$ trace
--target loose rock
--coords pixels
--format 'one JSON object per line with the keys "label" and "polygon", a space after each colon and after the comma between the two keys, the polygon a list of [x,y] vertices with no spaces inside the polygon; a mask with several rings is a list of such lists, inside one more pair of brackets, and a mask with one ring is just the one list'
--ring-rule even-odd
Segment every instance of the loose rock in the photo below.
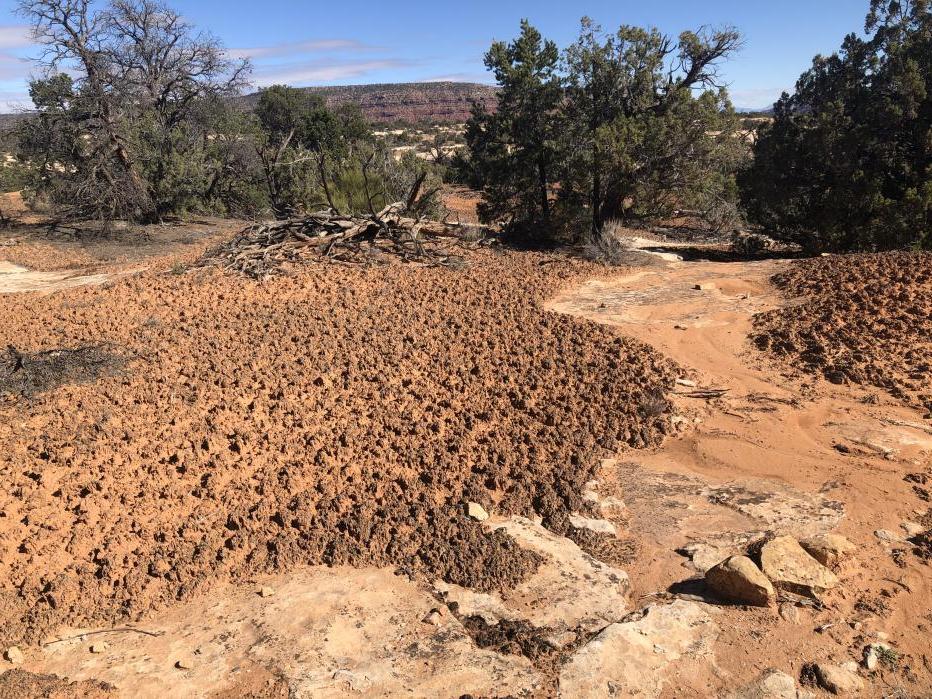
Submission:
{"label": "loose rock", "polygon": [[263,598],[268,598],[274,595],[274,591],[271,587],[267,586],[261,586],[258,591],[259,596]]}
{"label": "loose rock", "polygon": [[766,543],[760,550],[761,569],[776,587],[808,596],[816,596],[837,586],[839,581],[834,574],[804,550],[796,540],[788,536],[780,536]]}
{"label": "loose rock", "polygon": [[102,641],[91,644],[89,651],[93,654],[99,654],[104,652],[110,647],[105,641]]}
{"label": "loose rock", "polygon": [[712,290],[716,289],[716,284],[709,282],[705,282],[703,283],[699,283],[694,286],[694,290],[705,291]]}
{"label": "loose rock", "polygon": [[467,508],[467,514],[472,518],[480,522],[488,519],[489,515],[483,507],[479,504],[474,502],[469,502]]}
{"label": "loose rock", "polygon": [[820,663],[815,666],[815,674],[820,686],[836,695],[845,695],[857,693],[863,689],[864,685],[863,681],[857,674],[846,668],[834,665]]}
{"label": "loose rock", "polygon": [[835,534],[825,534],[800,542],[803,549],[807,552],[821,564],[830,568],[836,568],[844,559],[855,551],[856,547],[845,537]]}
{"label": "loose rock", "polygon": [[784,603],[780,605],[779,610],[780,616],[787,622],[795,624],[799,624],[801,620],[801,616],[798,608],[795,604],[789,603]]}
{"label": "loose rock", "polygon": [[905,531],[907,538],[912,538],[918,536],[924,532],[926,528],[915,522],[909,521],[905,521],[901,524],[901,528]]}
{"label": "loose rock", "polygon": [[189,670],[193,669],[194,665],[193,661],[187,658],[183,658],[176,661],[175,666],[178,669],[185,670]]}
{"label": "loose rock", "polygon": [[887,530],[880,529],[875,531],[875,536],[880,540],[886,542],[897,543],[902,541],[902,538],[894,533]]}
{"label": "loose rock", "polygon": [[772,584],[751,559],[744,556],[732,556],[708,571],[705,577],[706,582],[714,591],[727,598],[736,601],[757,606],[768,606],[775,597],[775,592]]}
{"label": "loose rock", "polygon": [[881,656],[884,652],[888,653],[893,649],[889,645],[882,643],[873,643],[864,648],[863,666],[870,671],[874,671],[879,667]]}
{"label": "loose rock", "polygon": [[6,660],[13,664],[22,664],[25,659],[21,650],[16,646],[11,646],[5,651],[4,656]]}
{"label": "loose rock", "polygon": [[438,609],[432,609],[422,620],[423,623],[435,626],[440,626],[442,622],[442,615]]}

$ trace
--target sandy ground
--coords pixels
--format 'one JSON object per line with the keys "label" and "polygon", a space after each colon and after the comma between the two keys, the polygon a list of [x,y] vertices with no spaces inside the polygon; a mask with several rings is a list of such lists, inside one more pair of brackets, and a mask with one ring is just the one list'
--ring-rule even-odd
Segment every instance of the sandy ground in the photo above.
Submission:
{"label": "sandy ground", "polygon": [[[607,372],[598,359],[600,346],[629,361],[638,344],[614,344],[622,335],[646,342],[682,368],[660,363],[647,370],[669,378],[674,404],[662,413],[668,435],[661,447],[651,438],[607,454],[579,479],[555,476],[583,489],[567,502],[571,523],[546,529],[521,507],[485,500],[492,517],[480,526],[516,544],[536,565],[503,588],[477,586],[471,576],[396,576],[394,566],[306,566],[314,560],[298,554],[286,567],[246,567],[182,594],[169,573],[140,598],[96,592],[92,600],[137,604],[126,617],[104,611],[111,624],[85,612],[41,616],[43,634],[25,648],[25,669],[79,681],[105,681],[117,696],[507,696],[610,696],[679,697],[730,696],[774,667],[799,680],[807,662],[860,660],[865,644],[884,636],[902,655],[896,667],[866,673],[864,696],[928,697],[932,682],[929,568],[907,544],[901,522],[930,519],[917,482],[932,475],[932,429],[917,411],[878,391],[815,380],[758,352],[750,342],[753,316],[788,303],[767,280],[789,262],[683,262],[613,274],[585,265],[548,276],[545,284],[517,259],[505,264],[520,271],[520,286],[548,299],[538,315],[528,307],[515,317],[517,329],[548,328],[566,339],[557,365],[573,378],[572,392],[588,396],[593,412],[558,432],[564,441],[631,413],[605,383],[583,384]],[[695,582],[704,569],[765,533],[806,535],[829,531],[845,533],[859,548],[838,572],[843,583],[819,605],[795,606],[793,614],[721,604]],[[219,294],[246,303],[236,290],[246,282],[147,272],[109,286],[16,297],[17,318],[103,328],[129,347],[130,337],[82,308],[122,309],[165,317],[178,332],[156,331],[145,344],[201,352],[184,338],[217,331]],[[385,310],[378,298],[411,304],[405,290],[480,310],[479,300],[500,292],[505,269],[492,260],[478,283],[404,271],[397,285],[352,273],[354,294],[333,293],[306,278],[282,281],[248,297],[266,314],[282,298],[293,312],[309,292],[330,302],[317,307]],[[6,413],[17,443],[34,447],[13,450],[44,478],[30,497],[68,485],[76,455],[63,455],[64,442],[40,441],[51,408],[65,415],[95,416],[95,389],[64,388],[25,416]],[[147,575],[151,563],[139,537],[158,536],[168,519],[148,516],[123,529],[92,512],[91,529],[116,533],[124,543],[124,561]],[[44,552],[75,526],[64,523],[29,530]],[[43,680],[9,674],[0,681],[0,690],[37,693]],[[511,327],[507,304],[478,313],[482,327]],[[283,325],[292,334],[315,319],[303,313],[292,323],[273,315],[256,332]],[[172,489],[158,471],[131,470],[172,500]],[[133,388],[132,400],[178,412],[167,392],[146,398]],[[68,339],[70,333],[50,327],[29,335],[32,345]],[[192,281],[204,305],[173,316]],[[125,488],[107,491],[120,508],[137,508],[142,501]],[[519,447],[511,469],[535,459],[569,459]],[[67,456],[56,471],[35,464],[43,442],[49,454]],[[271,484],[279,477],[273,460],[269,471],[246,471],[255,483]],[[15,565],[20,538],[8,536],[4,565]],[[561,394],[547,386],[531,406],[545,406]],[[726,389],[719,399],[690,397],[702,388]],[[517,375],[527,367],[501,365],[490,376]],[[447,356],[453,345],[426,344],[429,355]],[[54,691],[81,697],[93,688],[59,686]],[[458,570],[484,566],[468,555],[455,561]],[[553,480],[554,473],[534,468],[521,477]],[[252,334],[253,328],[235,313],[230,327]],[[196,529],[199,539],[215,528],[209,516]],[[170,463],[171,449],[153,447],[152,456]],[[125,448],[103,441],[98,450],[120,454]],[[266,543],[268,530],[251,528],[250,537]],[[127,388],[103,386],[109,402]],[[178,436],[205,428],[185,421]],[[434,338],[420,322],[409,332]],[[271,415],[255,423],[267,431],[275,421]],[[228,416],[219,431],[237,434]],[[889,530],[892,540],[879,540],[876,530]],[[217,386],[218,396],[230,394],[229,384]],[[308,488],[290,477],[286,488]],[[427,326],[446,322],[428,314]],[[546,270],[556,264],[533,257]],[[531,374],[546,387],[546,374]],[[89,513],[77,511],[79,527]],[[230,459],[241,470],[248,460]],[[168,259],[152,263],[170,270]]]}

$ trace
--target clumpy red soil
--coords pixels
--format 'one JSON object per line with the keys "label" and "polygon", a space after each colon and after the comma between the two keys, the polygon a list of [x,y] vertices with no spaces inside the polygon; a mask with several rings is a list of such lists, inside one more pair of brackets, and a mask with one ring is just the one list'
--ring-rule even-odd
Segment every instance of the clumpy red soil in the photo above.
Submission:
{"label": "clumpy red soil", "polygon": [[803,297],[803,304],[761,314],[755,320],[755,340],[758,346],[836,383],[849,382],[881,388],[910,404],[920,405],[932,414],[932,252],[893,252],[820,258],[794,264],[790,270],[775,276],[772,281],[789,297]]}
{"label": "clumpy red soil", "polygon": [[558,533],[568,530],[567,512],[585,508],[580,494],[600,458],[625,445],[637,448],[659,443],[668,428],[669,414],[656,409],[657,395],[673,387],[674,367],[649,348],[592,323],[542,311],[538,302],[561,286],[598,272],[595,266],[540,255],[474,253],[467,271],[395,265],[373,269],[312,265],[263,285],[214,271],[177,274],[149,272],[99,288],[75,288],[49,296],[0,296],[0,346],[12,343],[25,351],[99,344],[118,346],[134,359],[121,374],[90,384],[64,386],[29,401],[0,402],[0,570],[0,643],[37,642],[60,625],[108,625],[207,591],[218,580],[240,581],[303,564],[390,564],[411,575],[437,577],[483,591],[512,586],[533,570],[538,561],[502,533],[489,534],[463,512],[468,501],[477,501],[494,513],[538,514]]}

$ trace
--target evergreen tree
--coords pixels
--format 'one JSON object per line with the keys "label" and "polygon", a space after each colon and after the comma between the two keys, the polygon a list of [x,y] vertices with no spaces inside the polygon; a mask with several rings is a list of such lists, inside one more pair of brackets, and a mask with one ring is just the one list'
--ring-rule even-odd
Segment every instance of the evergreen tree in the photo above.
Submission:
{"label": "evergreen tree", "polygon": [[497,112],[491,114],[477,106],[467,126],[466,140],[472,155],[473,176],[483,192],[484,200],[480,208],[480,216],[486,221],[504,220],[511,224],[540,227],[547,231],[551,222],[551,199],[557,156],[555,138],[563,93],[559,73],[559,50],[553,42],[543,40],[541,34],[525,20],[521,24],[520,35],[509,44],[496,41],[485,56],[485,63],[501,87]]}
{"label": "evergreen tree", "polygon": [[932,10],[929,0],[872,0],[863,36],[847,35],[839,52],[829,57],[816,56],[810,69],[799,78],[794,95],[784,94],[776,105],[773,124],[762,130],[754,149],[754,164],[740,176],[741,194],[750,218],[783,239],[799,243],[810,249],[853,250],[893,249],[908,246],[932,247]]}

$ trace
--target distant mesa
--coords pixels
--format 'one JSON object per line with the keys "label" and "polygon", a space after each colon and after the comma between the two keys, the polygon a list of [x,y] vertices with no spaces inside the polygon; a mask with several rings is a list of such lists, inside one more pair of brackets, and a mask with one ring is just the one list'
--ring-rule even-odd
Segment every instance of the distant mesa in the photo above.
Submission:
{"label": "distant mesa", "polygon": [[[384,123],[396,122],[417,123],[461,123],[469,119],[473,102],[478,102],[491,112],[496,108],[498,88],[488,85],[460,82],[433,82],[429,83],[403,83],[313,87],[301,88],[309,92],[322,96],[331,108],[350,103],[357,103],[369,122]],[[260,93],[253,93],[243,98],[249,106],[254,106]]]}

